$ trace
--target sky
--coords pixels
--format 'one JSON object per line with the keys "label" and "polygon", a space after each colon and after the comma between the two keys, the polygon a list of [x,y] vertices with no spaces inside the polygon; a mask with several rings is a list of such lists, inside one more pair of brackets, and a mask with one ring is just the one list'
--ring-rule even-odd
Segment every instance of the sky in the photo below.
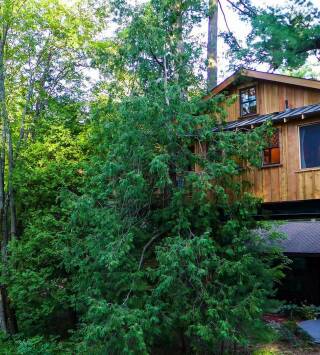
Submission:
{"label": "sky", "polygon": [[[246,37],[250,31],[250,28],[248,24],[241,21],[240,20],[237,13],[233,10],[226,0],[220,0],[221,5],[226,16],[230,30],[234,33],[237,39],[240,43],[246,39]],[[233,73],[228,70],[228,59],[226,55],[228,50],[227,46],[224,42],[222,38],[218,38],[218,82],[220,82]],[[253,4],[260,7],[284,5],[288,0],[252,0]],[[207,20],[205,20],[201,26],[193,31],[199,37],[201,41],[205,46],[207,39]],[[220,8],[219,7],[218,27],[221,32],[227,31],[227,28]],[[309,61],[309,64],[313,65],[313,70],[318,73],[319,78],[320,80],[320,63],[314,58]],[[80,0],[60,0],[61,2],[69,5]],[[132,3],[137,4],[145,2],[148,0],[127,0]],[[259,65],[256,69],[264,71],[268,69],[267,65]],[[320,0],[310,0],[315,6],[320,8]],[[108,32],[107,36],[113,34],[115,29],[111,27],[107,32]],[[99,73],[93,72],[90,75],[93,79],[97,77]],[[205,60],[205,51],[203,59]]]}

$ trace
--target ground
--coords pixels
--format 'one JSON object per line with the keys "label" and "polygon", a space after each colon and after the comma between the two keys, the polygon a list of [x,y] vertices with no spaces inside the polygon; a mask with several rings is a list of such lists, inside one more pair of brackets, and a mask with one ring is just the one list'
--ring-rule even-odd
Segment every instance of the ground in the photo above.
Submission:
{"label": "ground", "polygon": [[320,354],[320,346],[314,346],[308,345],[301,347],[296,347],[290,346],[290,344],[283,343],[277,342],[279,343],[274,343],[264,346],[259,346],[255,352],[254,351],[253,355],[313,355]]}

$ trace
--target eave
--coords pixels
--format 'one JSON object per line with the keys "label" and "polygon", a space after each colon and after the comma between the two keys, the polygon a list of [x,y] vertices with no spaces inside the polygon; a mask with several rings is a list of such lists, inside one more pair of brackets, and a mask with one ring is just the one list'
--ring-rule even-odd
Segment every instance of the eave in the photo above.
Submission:
{"label": "eave", "polygon": [[241,69],[236,72],[227,78],[214,88],[212,90],[206,97],[207,99],[220,93],[227,89],[232,85],[235,84],[238,79],[242,77],[269,81],[276,82],[284,84],[298,86],[307,88],[312,89],[320,90],[320,81],[317,80],[300,78],[279,74],[271,73],[267,73],[259,71],[246,69]]}
{"label": "eave", "polygon": [[[318,104],[309,105],[298,108],[292,109],[288,109],[284,111],[280,112],[275,112],[270,114],[262,115],[258,115],[245,119],[240,119],[229,122],[221,126],[222,131],[223,130],[249,129],[262,124],[265,122],[270,121],[275,124],[276,123],[285,123],[291,120],[298,119],[298,118],[303,119],[311,117],[318,114],[320,115],[320,103]],[[216,132],[219,128],[215,128]]]}

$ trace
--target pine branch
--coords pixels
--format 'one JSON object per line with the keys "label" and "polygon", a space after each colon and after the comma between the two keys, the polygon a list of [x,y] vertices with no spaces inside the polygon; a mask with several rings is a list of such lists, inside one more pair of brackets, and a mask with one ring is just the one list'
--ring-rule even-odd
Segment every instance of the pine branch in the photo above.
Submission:
{"label": "pine branch", "polygon": [[239,43],[233,34],[233,33],[230,28],[227,21],[226,15],[221,4],[220,0],[218,0],[218,3],[220,8],[223,15],[224,21],[226,25],[228,31],[232,37],[233,37],[236,44],[238,48],[242,48],[241,47]]}
{"label": "pine branch", "polygon": [[227,0],[228,3],[238,11],[244,15],[249,16],[255,16],[257,15],[256,11],[251,8],[243,2],[244,1],[239,0],[240,4],[248,11],[245,11],[238,6],[230,0]]}

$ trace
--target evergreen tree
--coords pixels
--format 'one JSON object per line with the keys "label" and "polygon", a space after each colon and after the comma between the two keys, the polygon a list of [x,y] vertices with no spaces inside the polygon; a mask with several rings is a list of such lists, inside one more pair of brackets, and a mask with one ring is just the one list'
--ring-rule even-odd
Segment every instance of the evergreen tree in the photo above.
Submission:
{"label": "evergreen tree", "polygon": [[253,6],[250,0],[245,0],[237,1],[231,0],[228,1],[239,15],[241,19],[250,25],[253,28],[247,38],[244,46],[239,46],[233,33],[225,33],[224,36],[230,47],[233,58],[231,62],[234,67],[241,65],[248,67],[261,63],[268,63],[271,69],[285,68],[293,69],[302,66],[310,56],[316,56],[319,60],[320,52],[320,26],[319,22],[320,14],[319,8],[311,0],[290,0],[277,6],[273,7],[262,8],[258,6]]}
{"label": "evergreen tree", "polygon": [[201,50],[190,34],[192,29],[207,13],[206,5],[198,1],[190,0],[185,2],[153,0],[144,5],[128,10],[127,5],[116,3],[122,25],[114,40],[97,42],[93,50],[96,65],[102,67],[107,80],[100,84],[109,95],[99,95],[92,109],[93,130],[92,143],[97,149],[86,169],[86,183],[81,197],[70,195],[66,200],[66,208],[73,210],[68,234],[65,238],[65,265],[72,278],[74,300],[81,322],[78,352],[100,354],[145,354],[165,349],[166,353],[225,353],[236,347],[245,347],[263,332],[264,326],[260,316],[268,307],[274,288],[274,282],[282,275],[281,268],[275,260],[281,256],[278,251],[262,242],[253,230],[257,227],[254,217],[258,201],[247,193],[238,178],[241,164],[259,165],[264,135],[270,134],[268,127],[264,126],[248,132],[227,132],[217,128],[224,123],[223,96],[204,100],[205,82],[200,74],[195,71]]}
{"label": "evergreen tree", "polygon": [[[135,354],[160,352],[208,354],[227,353],[236,349],[243,351],[267,329],[260,316],[271,306],[275,283],[282,275],[281,253],[256,235],[257,223],[254,218],[259,201],[247,193],[247,186],[239,177],[243,168],[259,165],[265,137],[273,133],[269,126],[262,126],[249,132],[224,131],[224,96],[203,99],[207,89],[201,54],[203,49],[191,32],[209,13],[208,0],[152,0],[136,7],[122,0],[113,0],[109,4],[118,27],[114,36],[104,40],[105,31],[96,36],[106,18],[105,1],[79,1],[67,6],[58,1],[29,1],[17,11],[17,2],[5,0],[7,13],[0,20],[9,25],[3,54],[3,65],[0,69],[0,88],[8,97],[0,95],[3,151],[0,173],[7,218],[1,226],[8,231],[14,216],[15,233],[2,234],[3,256],[1,282],[15,311],[21,337],[15,337],[15,349],[0,345],[6,354]],[[83,67],[98,68],[101,78],[88,94]],[[73,333],[64,346],[56,342],[69,336],[69,330]],[[9,330],[5,313],[2,330]],[[7,203],[13,195],[14,207]],[[8,157],[13,158],[13,165],[8,164]]]}

